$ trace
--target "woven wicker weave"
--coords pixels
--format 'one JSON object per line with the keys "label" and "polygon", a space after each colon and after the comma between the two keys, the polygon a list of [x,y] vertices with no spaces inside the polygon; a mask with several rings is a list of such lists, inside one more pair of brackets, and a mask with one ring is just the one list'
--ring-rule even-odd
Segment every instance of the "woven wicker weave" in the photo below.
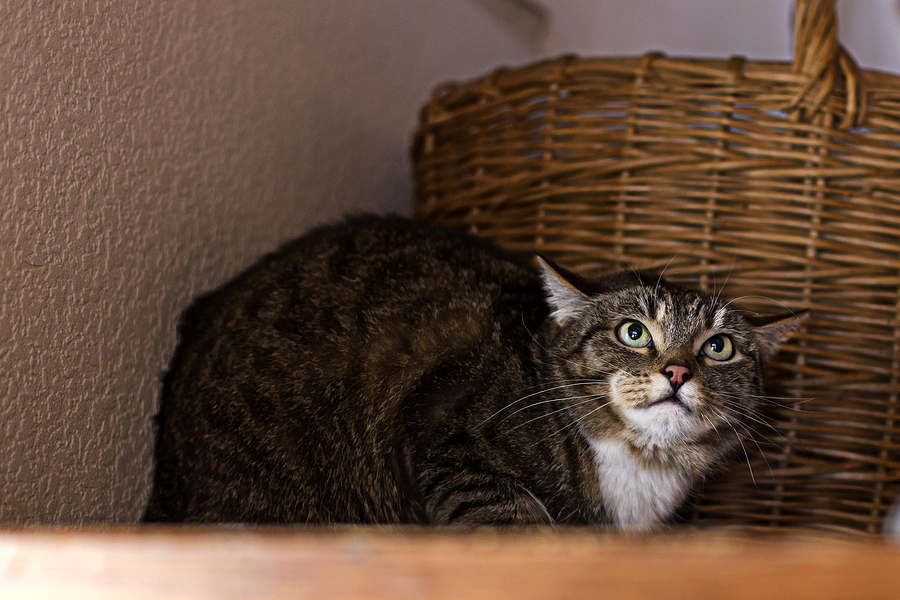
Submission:
{"label": "woven wicker weave", "polygon": [[765,409],[769,425],[759,425],[756,444],[746,442],[752,474],[746,464],[705,487],[692,510],[696,523],[773,528],[812,527],[859,533],[877,533],[890,502],[900,491],[900,139],[900,77],[859,69],[838,42],[834,0],[796,1],[796,51],[794,63],[675,59],[657,53],[635,58],[591,59],[568,56],[518,69],[500,69],[477,81],[440,86],[424,109],[413,149],[419,214],[442,223],[462,224],[512,250],[538,249],[588,276],[619,265],[666,269],[667,277],[711,290],[721,287],[750,311],[781,312],[783,307],[812,309],[807,325],[785,348],[770,376],[769,394],[786,398]]}

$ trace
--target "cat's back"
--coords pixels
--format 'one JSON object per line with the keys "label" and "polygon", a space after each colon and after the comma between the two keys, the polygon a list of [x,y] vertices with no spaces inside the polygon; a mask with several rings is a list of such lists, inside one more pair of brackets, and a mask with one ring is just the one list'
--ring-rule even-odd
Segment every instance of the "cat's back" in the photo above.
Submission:
{"label": "cat's back", "polygon": [[[315,313],[363,300],[363,305],[369,305],[430,297],[436,289],[453,290],[467,303],[495,293],[502,287],[536,286],[536,275],[520,258],[504,253],[482,240],[457,231],[420,221],[391,216],[361,216],[338,224],[319,227],[268,255],[226,285],[198,299],[185,314],[181,327],[189,330],[196,320],[205,328],[216,322],[210,318],[257,319],[290,310],[292,315]],[[364,306],[354,306],[357,311],[364,310]],[[475,295],[462,297],[467,292]]]}
{"label": "cat's back", "polygon": [[[505,253],[481,239],[421,221],[392,216],[363,216],[318,228],[266,256],[228,284],[198,299],[183,315],[180,331],[182,353],[201,351],[205,363],[212,352],[234,353],[242,344],[301,352],[313,349],[319,358],[331,343],[336,351],[355,343],[366,343],[370,361],[381,343],[385,352],[406,350],[428,357],[427,346],[456,346],[473,337],[480,338],[510,319],[522,319],[514,304],[533,303],[543,296],[536,273],[519,258]],[[269,361],[278,353],[261,357]]]}
{"label": "cat's back", "polygon": [[[431,372],[458,358],[507,352],[523,328],[542,319],[542,291],[532,270],[480,240],[429,224],[396,217],[359,217],[338,225],[318,228],[270,255],[221,288],[199,299],[184,313],[179,343],[164,384],[157,455],[156,488],[146,516],[151,520],[352,521],[406,520],[402,514],[378,514],[374,497],[398,502],[380,502],[385,511],[404,510],[392,461],[402,402]],[[329,508],[310,499],[327,497],[329,506],[349,506],[347,514],[326,514]],[[351,484],[357,478],[372,479],[369,492]]]}

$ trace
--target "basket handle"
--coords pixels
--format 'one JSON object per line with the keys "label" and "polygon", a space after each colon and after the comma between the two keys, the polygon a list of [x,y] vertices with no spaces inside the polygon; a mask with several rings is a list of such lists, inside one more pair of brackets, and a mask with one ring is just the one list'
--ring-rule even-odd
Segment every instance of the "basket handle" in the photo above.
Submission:
{"label": "basket handle", "polygon": [[795,47],[793,71],[806,79],[806,84],[785,109],[798,119],[807,119],[817,114],[839,84],[842,75],[846,93],[846,106],[842,127],[847,128],[861,124],[866,113],[864,83],[860,75],[860,71],[854,60],[838,41],[837,28],[836,0],[795,0]]}

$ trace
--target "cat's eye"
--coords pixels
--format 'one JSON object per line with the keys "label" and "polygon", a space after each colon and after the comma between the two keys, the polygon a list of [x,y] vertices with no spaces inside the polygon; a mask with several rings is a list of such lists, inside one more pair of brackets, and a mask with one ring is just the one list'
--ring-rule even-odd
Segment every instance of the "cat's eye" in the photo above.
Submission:
{"label": "cat's eye", "polygon": [[726,361],[732,358],[734,354],[734,345],[732,340],[729,336],[722,334],[716,334],[707,340],[704,344],[700,353],[715,361]]}
{"label": "cat's eye", "polygon": [[653,341],[651,335],[644,325],[636,321],[626,321],[619,326],[617,330],[618,339],[627,346],[634,348],[639,348],[653,346]]}

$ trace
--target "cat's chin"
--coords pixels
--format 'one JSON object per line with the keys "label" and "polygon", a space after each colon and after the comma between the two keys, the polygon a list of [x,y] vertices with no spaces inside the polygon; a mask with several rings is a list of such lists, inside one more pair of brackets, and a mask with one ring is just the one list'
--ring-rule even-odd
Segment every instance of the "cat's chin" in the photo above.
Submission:
{"label": "cat's chin", "polygon": [[629,433],[628,440],[636,446],[646,448],[668,448],[692,442],[707,433],[713,426],[711,422],[698,414],[700,401],[696,384],[689,382],[674,394],[668,382],[653,380],[654,385],[648,388],[649,398],[626,398],[614,384],[612,388],[612,403],[617,407],[616,411],[623,420]]}
{"label": "cat's chin", "polygon": [[635,437],[634,442],[637,446],[665,448],[692,442],[707,433],[712,426],[709,422],[699,417],[696,412],[681,400],[674,398],[665,398],[638,408],[624,408],[623,415]]}
{"label": "cat's chin", "polygon": [[672,402],[661,402],[644,408],[629,408],[625,410],[625,416],[631,429],[636,435],[639,446],[654,446],[663,448],[692,441],[704,433],[696,416],[692,416],[687,409]]}

